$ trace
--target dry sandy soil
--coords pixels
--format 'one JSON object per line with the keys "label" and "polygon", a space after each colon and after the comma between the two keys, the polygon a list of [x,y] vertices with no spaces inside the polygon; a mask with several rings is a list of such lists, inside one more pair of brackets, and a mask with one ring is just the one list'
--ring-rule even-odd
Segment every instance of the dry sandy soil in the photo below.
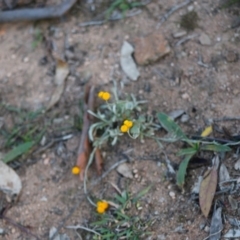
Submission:
{"label": "dry sandy soil", "polygon": [[[73,126],[74,116],[79,113],[78,103],[83,97],[85,82],[89,81],[103,89],[110,89],[113,79],[124,84],[122,91],[133,93],[140,99],[148,100],[146,112],[161,111],[167,113],[177,109],[183,109],[190,118],[185,122],[178,122],[184,130],[190,133],[200,132],[206,125],[207,119],[239,115],[240,103],[239,99],[240,91],[239,86],[240,70],[238,61],[240,36],[238,28],[230,28],[238,8],[220,9],[220,1],[195,1],[176,11],[157,29],[161,17],[173,6],[182,1],[154,0],[143,8],[141,13],[133,17],[106,23],[98,26],[80,27],[80,23],[91,20],[107,8],[103,4],[92,11],[89,4],[78,4],[65,16],[57,20],[22,23],[0,24],[0,101],[19,108],[35,111],[46,105],[54,89],[54,68],[48,56],[46,44],[40,42],[36,45],[36,32],[40,31],[47,41],[51,41],[56,55],[67,58],[70,68],[70,73],[66,81],[64,92],[58,104],[53,107],[44,120],[52,123],[60,136],[69,135],[69,126]],[[59,231],[68,235],[72,239],[91,239],[91,235],[85,232],[66,229],[65,226],[76,225],[88,226],[95,217],[95,211],[84,197],[82,182],[70,172],[75,163],[81,132],[71,129],[72,138],[65,141],[59,141],[40,153],[29,155],[16,170],[22,180],[23,188],[18,201],[7,211],[5,216],[24,226],[28,226],[30,231],[42,239],[48,239],[49,229],[54,226],[59,227]],[[117,184],[122,190],[128,188],[130,192],[135,193],[152,183],[154,187],[142,198],[143,210],[134,212],[144,219],[155,219],[154,223],[149,229],[152,233],[147,239],[161,239],[198,240],[206,238],[209,232],[210,219],[203,218],[198,204],[190,200],[190,188],[197,177],[193,174],[189,176],[185,193],[180,192],[174,181],[169,181],[166,175],[165,157],[158,152],[157,144],[147,140],[144,144],[125,137],[113,149],[108,146],[104,147],[104,172],[116,162],[128,157],[131,170],[137,173],[132,181],[122,177],[114,170],[93,188],[92,193],[98,198],[110,198],[115,192],[109,182]],[[135,82],[127,79],[120,66],[120,49],[125,39],[134,45],[134,41],[137,37],[149,35],[154,32],[161,32],[167,40],[171,48],[171,53],[158,61],[145,66],[139,66],[140,78]],[[3,240],[23,239],[36,239],[5,220],[1,220],[0,227],[6,233],[0,236]],[[185,30],[180,26],[181,15],[193,10],[197,12],[199,20],[195,29],[178,38],[172,36]],[[4,123],[1,129],[11,129],[19,120],[1,106],[0,115]],[[177,145],[169,144],[165,146],[168,157],[173,163],[179,163],[181,159],[175,155]],[[202,33],[207,34],[211,41],[209,45],[204,45],[198,40]],[[58,136],[55,130],[48,130],[46,141]],[[235,121],[230,123],[232,133],[239,133],[239,127]],[[90,173],[90,184],[98,177],[93,167]],[[177,41],[190,35],[192,37],[178,46]],[[5,142],[4,135],[0,135],[1,146]],[[10,149],[0,149],[3,153]],[[126,155],[122,153],[130,149]],[[225,232],[229,226],[225,225]]]}

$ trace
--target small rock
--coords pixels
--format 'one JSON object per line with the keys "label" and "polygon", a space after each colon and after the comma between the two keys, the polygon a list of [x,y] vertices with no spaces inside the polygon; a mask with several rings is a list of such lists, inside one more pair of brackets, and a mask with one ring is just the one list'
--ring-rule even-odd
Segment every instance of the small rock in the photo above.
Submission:
{"label": "small rock", "polygon": [[[124,176],[124,177],[132,179],[133,177],[132,171],[130,169],[127,163],[124,163],[120,165],[117,167],[117,172]],[[137,175],[136,173],[135,177],[136,179],[136,175]]]}
{"label": "small rock", "polygon": [[176,196],[175,192],[171,191],[170,190],[169,195],[173,200],[174,198],[175,200]]}
{"label": "small rock", "polygon": [[179,38],[184,36],[188,33],[186,31],[183,31],[179,32],[173,33],[173,37],[175,38]]}
{"label": "small rock", "polygon": [[190,12],[194,10],[194,6],[193,5],[189,5],[191,6],[188,6],[187,10],[189,11],[187,12]]}
{"label": "small rock", "polygon": [[29,58],[28,57],[24,57],[23,60],[24,64],[25,63],[29,62]]}
{"label": "small rock", "polygon": [[135,81],[139,78],[140,74],[134,61],[132,57],[133,51],[134,53],[134,48],[126,41],[125,41],[121,49],[121,52],[120,63],[123,70],[126,74],[131,80]]}
{"label": "small rock", "polygon": [[181,117],[180,121],[183,123],[185,123],[189,121],[189,115],[187,114],[183,114]]}
{"label": "small rock", "polygon": [[211,40],[207,34],[203,33],[202,33],[199,38],[199,40],[200,44],[205,45],[209,45],[207,46],[211,45]]}
{"label": "small rock", "polygon": [[190,98],[190,97],[188,93],[184,93],[183,95],[182,93],[182,99],[187,100],[191,99]]}
{"label": "small rock", "polygon": [[207,234],[210,230],[209,226],[205,226],[204,230]]}
{"label": "small rock", "polygon": [[158,32],[155,32],[145,37],[140,37],[135,40],[135,56],[136,62],[140,65],[146,65],[152,62],[155,62],[169,53],[170,53],[171,50],[169,45],[162,34]]}

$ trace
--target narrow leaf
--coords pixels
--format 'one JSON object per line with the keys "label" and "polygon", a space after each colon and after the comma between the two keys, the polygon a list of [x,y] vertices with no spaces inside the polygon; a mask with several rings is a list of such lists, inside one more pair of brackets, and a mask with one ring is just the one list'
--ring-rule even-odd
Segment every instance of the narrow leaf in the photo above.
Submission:
{"label": "narrow leaf", "polygon": [[149,186],[145,188],[136,195],[137,196],[133,198],[133,203],[137,202],[139,199],[148,193],[152,186],[151,184],[150,186]]}
{"label": "narrow leaf", "polygon": [[201,137],[205,137],[209,136],[212,132],[213,131],[212,126],[207,126],[209,127],[206,127],[204,131],[201,133]]}
{"label": "narrow leaf", "polygon": [[209,151],[220,152],[224,152],[231,151],[231,148],[229,146],[217,144],[209,144],[207,145],[203,145],[201,146],[201,150]]}
{"label": "narrow leaf", "polygon": [[178,186],[183,187],[183,186],[185,182],[185,177],[187,168],[190,160],[196,152],[196,151],[192,154],[186,155],[184,159],[180,164],[177,174],[177,182]]}
{"label": "narrow leaf", "polygon": [[169,116],[161,112],[157,114],[157,116],[159,121],[162,126],[168,133],[173,134],[179,139],[187,139],[186,135],[183,133],[181,129]]}
{"label": "narrow leaf", "polygon": [[203,179],[201,183],[199,197],[200,206],[203,214],[206,217],[208,217],[212,204],[212,203],[216,190],[218,178],[218,173],[219,159],[217,155],[213,160],[214,163],[212,168],[207,171],[203,177]]}
{"label": "narrow leaf", "polygon": [[179,156],[188,155],[192,155],[196,153],[196,149],[194,148],[184,148],[186,149],[182,149],[176,154]]}
{"label": "narrow leaf", "polygon": [[15,159],[23,154],[27,152],[34,146],[35,142],[36,141],[31,141],[29,142],[28,142],[21,144],[14,148],[6,154],[4,158],[3,157],[3,162],[7,163]]}

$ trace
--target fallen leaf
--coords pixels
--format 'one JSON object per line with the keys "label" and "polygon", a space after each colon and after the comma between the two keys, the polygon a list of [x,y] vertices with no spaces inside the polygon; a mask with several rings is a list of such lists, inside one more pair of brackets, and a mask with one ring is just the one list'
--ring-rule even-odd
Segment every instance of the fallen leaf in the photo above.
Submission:
{"label": "fallen leaf", "polygon": [[228,171],[225,165],[225,164],[222,163],[220,167],[219,174],[219,181],[220,183],[226,181],[230,179],[230,176]]}
{"label": "fallen leaf", "polygon": [[203,179],[201,183],[200,191],[199,195],[199,199],[201,210],[204,216],[207,217],[210,211],[212,204],[213,199],[216,191],[218,176],[219,157],[217,156],[215,156],[213,160],[213,167],[206,172],[203,177]]}
{"label": "fallen leaf", "polygon": [[238,208],[238,201],[231,196],[229,194],[228,199],[228,200],[232,210],[237,210]]}
{"label": "fallen leaf", "polygon": [[240,158],[239,161],[238,159],[234,165],[234,169],[236,170],[240,170]]}
{"label": "fallen leaf", "polygon": [[132,179],[133,177],[132,171],[130,169],[128,164],[124,163],[120,165],[117,167],[117,172],[124,176],[124,177]]}
{"label": "fallen leaf", "polygon": [[102,173],[103,163],[103,161],[100,149],[98,148],[97,147],[95,154],[95,163],[97,171],[99,175]]}
{"label": "fallen leaf", "polygon": [[124,41],[124,43],[121,49],[121,54],[120,63],[123,70],[128,77],[132,80],[136,81],[140,75],[140,74],[134,61],[132,55],[134,51],[134,48],[126,41]]}
{"label": "fallen leaf", "polygon": [[224,236],[224,238],[231,238],[229,239],[233,238],[237,238],[240,237],[240,229],[233,228],[235,229],[230,229]]}
{"label": "fallen leaf", "polygon": [[214,211],[211,222],[209,238],[207,239],[212,240],[219,240],[221,237],[221,232],[223,228],[222,219],[221,212],[222,214],[222,208],[220,207]]}
{"label": "fallen leaf", "polygon": [[206,127],[204,131],[201,133],[201,137],[205,137],[209,136],[212,132],[213,131],[212,126],[207,126],[209,127]]}
{"label": "fallen leaf", "polygon": [[18,196],[21,191],[22,187],[22,183],[20,178],[14,170],[4,163],[0,156],[0,190],[4,192],[8,201],[16,201]]}
{"label": "fallen leaf", "polygon": [[47,111],[55,105],[59,100],[64,90],[65,82],[65,80],[66,78],[69,73],[69,68],[67,63],[59,59],[57,61],[57,65],[55,78],[54,83],[55,81],[56,86],[53,93],[51,97],[51,99],[47,105],[46,110]]}
{"label": "fallen leaf", "polygon": [[168,116],[174,120],[182,116],[185,112],[185,111],[181,109],[179,110],[175,110],[169,113]]}

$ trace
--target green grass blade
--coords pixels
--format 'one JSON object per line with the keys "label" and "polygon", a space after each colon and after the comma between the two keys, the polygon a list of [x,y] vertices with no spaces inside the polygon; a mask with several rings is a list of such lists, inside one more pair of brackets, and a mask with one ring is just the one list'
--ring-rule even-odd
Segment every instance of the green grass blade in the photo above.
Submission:
{"label": "green grass blade", "polygon": [[152,187],[152,185],[149,186],[145,188],[136,195],[137,196],[133,198],[133,203],[135,203],[142,197],[147,194]]}
{"label": "green grass blade", "polygon": [[29,142],[23,143],[14,148],[6,154],[4,158],[3,157],[3,162],[8,163],[8,162],[12,161],[21,155],[27,152],[33,147],[36,142],[35,141],[31,141]]}
{"label": "green grass blade", "polygon": [[177,139],[187,139],[186,135],[185,135],[181,129],[169,116],[161,112],[157,114],[158,119],[163,128],[169,133],[175,135]]}
{"label": "green grass blade", "polygon": [[183,187],[183,186],[185,182],[185,177],[188,165],[190,160],[196,152],[196,150],[194,154],[192,154],[186,155],[182,162],[180,163],[179,168],[177,174],[177,185],[181,187]]}
{"label": "green grass blade", "polygon": [[191,155],[196,153],[196,149],[194,148],[184,148],[186,149],[181,149],[177,154],[177,156]]}
{"label": "green grass blade", "polygon": [[209,151],[220,152],[224,152],[231,151],[231,148],[229,146],[217,144],[209,144],[207,145],[203,145],[201,146],[201,150]]}

